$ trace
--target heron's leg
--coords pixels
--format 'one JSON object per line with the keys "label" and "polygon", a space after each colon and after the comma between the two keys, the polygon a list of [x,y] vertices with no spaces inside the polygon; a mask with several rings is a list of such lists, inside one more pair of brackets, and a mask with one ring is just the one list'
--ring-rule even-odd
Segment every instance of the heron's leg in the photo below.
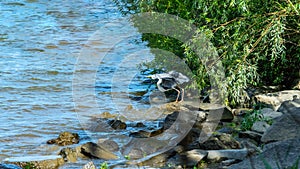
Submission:
{"label": "heron's leg", "polygon": [[178,102],[183,102],[184,98],[184,89],[180,89],[182,90],[181,95],[181,100]]}
{"label": "heron's leg", "polygon": [[178,93],[176,100],[177,103],[178,101],[179,96],[181,92],[181,91],[175,88],[173,89],[176,90]]}

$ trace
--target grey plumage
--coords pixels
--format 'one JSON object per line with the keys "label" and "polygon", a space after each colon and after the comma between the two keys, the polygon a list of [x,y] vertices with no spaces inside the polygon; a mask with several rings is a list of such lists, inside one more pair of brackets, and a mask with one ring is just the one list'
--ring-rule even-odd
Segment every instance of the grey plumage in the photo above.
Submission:
{"label": "grey plumage", "polygon": [[176,100],[177,103],[180,93],[182,94],[181,99],[181,101],[183,101],[184,93],[184,89],[182,89],[179,85],[184,83],[189,82],[189,78],[181,73],[175,71],[171,71],[167,73],[156,74],[148,76],[149,77],[153,79],[158,79],[157,85],[158,89],[162,92],[165,92],[169,90],[176,90],[178,93]]}

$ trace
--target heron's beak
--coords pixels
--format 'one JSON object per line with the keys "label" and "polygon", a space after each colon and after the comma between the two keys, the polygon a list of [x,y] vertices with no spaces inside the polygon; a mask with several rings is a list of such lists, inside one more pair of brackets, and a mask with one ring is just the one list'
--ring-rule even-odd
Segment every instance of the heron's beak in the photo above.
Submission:
{"label": "heron's beak", "polygon": [[149,76],[145,76],[148,78],[152,78],[152,76],[150,74]]}

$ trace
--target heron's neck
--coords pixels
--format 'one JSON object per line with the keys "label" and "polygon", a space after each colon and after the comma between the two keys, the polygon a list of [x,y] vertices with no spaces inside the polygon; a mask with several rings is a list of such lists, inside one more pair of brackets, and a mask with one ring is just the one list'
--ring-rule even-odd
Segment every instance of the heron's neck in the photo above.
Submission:
{"label": "heron's neck", "polygon": [[166,90],[161,86],[162,82],[162,79],[159,79],[157,83],[157,86],[159,90],[164,92]]}

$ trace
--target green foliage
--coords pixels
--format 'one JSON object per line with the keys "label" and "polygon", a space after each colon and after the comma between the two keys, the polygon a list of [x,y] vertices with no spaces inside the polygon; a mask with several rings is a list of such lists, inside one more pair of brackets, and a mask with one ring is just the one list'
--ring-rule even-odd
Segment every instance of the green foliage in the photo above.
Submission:
{"label": "green foliage", "polygon": [[130,160],[130,156],[129,155],[125,155],[124,157],[126,160]]}
{"label": "green foliage", "polygon": [[107,162],[103,162],[102,164],[101,162],[100,169],[109,169],[108,163]]}
{"label": "green foliage", "polygon": [[241,123],[240,129],[244,131],[249,130],[250,130],[253,125],[256,121],[264,121],[271,125],[272,124],[272,120],[267,118],[266,118],[262,115],[260,110],[255,110],[248,112],[243,119]]}
{"label": "green foliage", "polygon": [[[298,0],[221,0],[170,0],[166,1],[156,0],[115,0],[124,14],[128,13],[147,12],[158,12],[171,14],[187,20],[192,24],[197,26],[198,32],[207,36],[214,46],[223,65],[226,79],[220,83],[226,90],[226,104],[234,106],[243,105],[243,103],[249,99],[245,91],[249,86],[272,85],[279,85],[290,87],[295,79],[299,78],[300,52],[300,19],[299,15],[300,11],[300,4]],[[171,52],[183,59],[190,69],[192,70],[194,83],[189,86],[200,90],[211,85],[211,79],[218,79],[210,76],[217,76],[218,73],[208,75],[210,68],[214,67],[213,63],[210,65],[201,62],[190,43],[199,37],[195,36],[189,42],[184,44],[172,38],[154,34],[143,34],[143,40],[149,41],[149,46],[155,48],[160,48]],[[150,66],[159,67],[163,67],[162,57],[154,61]]]}
{"label": "green foliage", "polygon": [[35,169],[36,168],[33,163],[29,162],[27,162],[25,166],[22,167],[25,169]]}

